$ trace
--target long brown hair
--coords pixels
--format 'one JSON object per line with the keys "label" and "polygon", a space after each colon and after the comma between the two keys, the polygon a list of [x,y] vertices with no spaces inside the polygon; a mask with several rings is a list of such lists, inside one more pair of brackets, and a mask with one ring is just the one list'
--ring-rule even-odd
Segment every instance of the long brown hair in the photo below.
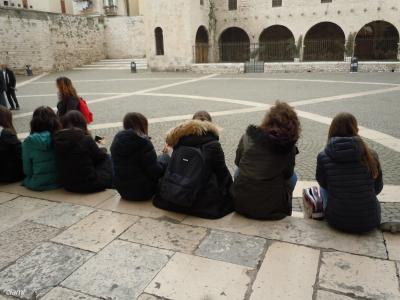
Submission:
{"label": "long brown hair", "polygon": [[364,152],[363,162],[366,165],[372,176],[375,180],[379,175],[379,168],[377,160],[368,146],[362,139],[358,134],[359,130],[357,120],[353,114],[347,113],[338,113],[333,120],[329,129],[328,142],[331,138],[336,137],[358,137],[362,148],[363,148]]}
{"label": "long brown hair", "polygon": [[6,108],[2,106],[0,106],[0,126],[11,131],[15,134],[16,134],[16,131],[13,125],[12,118],[12,113]]}
{"label": "long brown hair", "polygon": [[276,133],[279,135],[287,136],[291,141],[297,142],[300,136],[301,129],[300,122],[296,113],[293,107],[284,102],[276,101],[275,105],[268,111],[264,118],[260,127],[265,130]]}
{"label": "long brown hair", "polygon": [[125,130],[131,129],[140,135],[148,135],[148,121],[146,117],[143,114],[135,112],[133,112],[125,115],[123,122],[123,126]]}
{"label": "long brown hair", "polygon": [[57,77],[56,84],[58,89],[61,97],[61,100],[64,100],[69,97],[73,97],[78,98],[78,96],[76,90],[73,85],[72,82],[69,78],[65,77],[59,77],[58,79]]}

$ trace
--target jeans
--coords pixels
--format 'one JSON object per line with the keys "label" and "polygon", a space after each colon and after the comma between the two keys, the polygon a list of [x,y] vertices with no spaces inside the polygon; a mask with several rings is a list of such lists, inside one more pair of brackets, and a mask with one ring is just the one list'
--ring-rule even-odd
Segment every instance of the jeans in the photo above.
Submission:
{"label": "jeans", "polygon": [[[289,180],[289,186],[292,194],[296,186],[298,179],[296,172],[295,174],[294,172],[292,176]],[[236,168],[234,172],[234,180],[236,180],[239,175],[240,171],[239,168]]]}
{"label": "jeans", "polygon": [[328,201],[328,191],[322,187],[320,187],[320,195],[322,199],[323,205],[323,209],[325,212],[327,207]]}

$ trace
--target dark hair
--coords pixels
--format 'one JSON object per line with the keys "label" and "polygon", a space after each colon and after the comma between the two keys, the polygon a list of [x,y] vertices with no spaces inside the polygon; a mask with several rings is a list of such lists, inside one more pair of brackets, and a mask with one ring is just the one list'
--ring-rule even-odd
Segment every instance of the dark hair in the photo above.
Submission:
{"label": "dark hair", "polygon": [[73,85],[71,80],[69,78],[65,77],[60,77],[56,79],[56,84],[59,91],[60,92],[61,100],[64,100],[70,97],[73,97],[78,98],[78,96],[76,90]]}
{"label": "dark hair", "polygon": [[199,111],[195,113],[193,117],[193,120],[197,120],[206,121],[212,122],[212,118],[210,114],[206,111]]}
{"label": "dark hair", "polygon": [[334,137],[359,137],[359,140],[364,153],[363,161],[366,166],[375,180],[379,175],[379,167],[378,162],[366,143],[362,139],[358,134],[359,130],[357,120],[353,114],[347,113],[338,113],[332,121],[330,128],[329,127],[328,141]]}
{"label": "dark hair", "polygon": [[73,110],[68,112],[65,116],[61,118],[62,127],[65,129],[70,128],[77,128],[82,129],[85,133],[89,135],[89,131],[87,126],[87,122],[86,120],[80,111]]}
{"label": "dark hair", "polygon": [[137,133],[140,134],[148,135],[148,121],[146,117],[140,113],[134,112],[125,115],[123,122],[123,126],[125,130],[131,129]]}
{"label": "dark hair", "polygon": [[11,111],[4,107],[0,105],[0,126],[11,131],[15,134],[16,134],[16,131],[13,125],[12,120],[12,115]]}
{"label": "dark hair", "polygon": [[284,102],[276,101],[275,105],[271,107],[269,111],[266,114],[260,126],[263,129],[267,131],[276,133],[276,134],[288,137],[292,142],[297,142],[300,136],[301,130],[300,122],[296,113],[293,107]]}
{"label": "dark hair", "polygon": [[57,116],[53,110],[49,107],[45,106],[41,106],[36,109],[33,114],[33,117],[30,123],[31,131],[31,133],[38,133],[46,131],[49,131],[52,135],[57,131],[61,129],[61,125],[59,120]]}

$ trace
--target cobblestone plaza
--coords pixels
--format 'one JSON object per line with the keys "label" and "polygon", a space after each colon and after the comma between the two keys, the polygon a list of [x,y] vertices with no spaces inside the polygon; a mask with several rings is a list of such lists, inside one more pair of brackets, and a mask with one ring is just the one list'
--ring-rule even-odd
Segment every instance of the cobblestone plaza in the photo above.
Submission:
{"label": "cobblestone plaza", "polygon": [[315,185],[316,156],[324,147],[330,122],[336,113],[344,111],[353,113],[360,122],[360,133],[370,146],[378,152],[383,168],[385,188],[380,198],[384,220],[400,220],[400,122],[400,73],[337,74],[333,73],[209,75],[186,73],[144,73],[132,74],[127,70],[94,68],[87,70],[78,70],[44,75],[34,79],[20,78],[18,92],[22,110],[14,113],[14,123],[21,139],[28,134],[32,111],[39,105],[55,106],[57,101],[55,79],[61,75],[70,76],[81,96],[87,100],[95,119],[91,127],[92,134],[106,137],[108,147],[118,131],[125,113],[135,111],[143,113],[150,120],[150,134],[157,151],[162,151],[166,131],[180,122],[190,118],[197,110],[206,110],[212,113],[215,123],[223,129],[221,141],[229,167],[233,172],[236,147],[247,126],[260,123],[268,107],[277,100],[286,101],[295,107],[301,119],[302,129],[296,168],[299,181],[293,204],[293,216],[277,222],[252,221],[233,214],[215,222],[158,210],[147,203],[129,203],[121,200],[114,190],[89,196],[75,195],[60,191],[40,193],[29,191],[16,184],[0,186],[0,299],[64,299],[114,299],[118,300],[195,299],[399,299],[400,235],[388,234],[377,231],[361,236],[347,235],[330,229],[325,222],[302,219],[301,188]]}

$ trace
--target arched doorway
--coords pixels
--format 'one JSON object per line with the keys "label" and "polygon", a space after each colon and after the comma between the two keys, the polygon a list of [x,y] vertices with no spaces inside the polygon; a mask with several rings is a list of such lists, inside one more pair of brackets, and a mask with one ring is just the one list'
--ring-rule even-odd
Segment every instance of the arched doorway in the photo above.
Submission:
{"label": "arched doorway", "polygon": [[161,27],[157,27],[155,30],[155,39],[156,51],[156,55],[164,55],[164,42],[163,31]]}
{"label": "arched doorway", "polygon": [[293,61],[295,53],[295,39],[291,31],[287,27],[280,25],[274,25],[264,29],[259,38],[259,59],[263,61]]}
{"label": "arched doorway", "polygon": [[390,23],[383,21],[375,21],[365,25],[358,33],[355,40],[355,56],[362,60],[397,60],[398,53],[399,33],[395,26]]}
{"label": "arched doorway", "polygon": [[344,57],[345,41],[345,35],[343,31],[337,24],[329,22],[323,22],[313,26],[306,34],[304,41],[304,51],[303,60],[308,61],[343,61]]}
{"label": "arched doorway", "polygon": [[207,30],[204,26],[200,26],[197,31],[196,35],[195,46],[195,63],[207,63],[208,61],[209,45],[209,38]]}
{"label": "arched doorway", "polygon": [[236,27],[230,27],[223,32],[220,36],[219,40],[219,44],[220,62],[243,62],[249,60],[250,56],[250,40],[248,35],[243,29]]}

